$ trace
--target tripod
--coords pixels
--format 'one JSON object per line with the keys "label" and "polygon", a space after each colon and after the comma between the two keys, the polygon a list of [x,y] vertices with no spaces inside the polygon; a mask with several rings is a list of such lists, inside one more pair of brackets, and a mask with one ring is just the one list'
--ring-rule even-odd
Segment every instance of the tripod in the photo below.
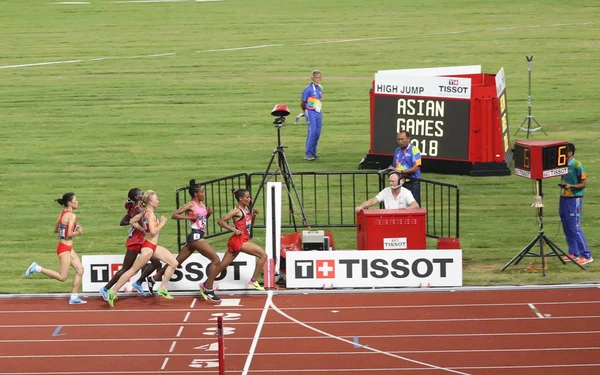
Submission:
{"label": "tripod", "polygon": [[[528,139],[531,133],[540,130],[546,135],[547,134],[542,127],[534,117],[532,114],[532,106],[531,83],[532,61],[534,56],[529,57],[525,56],[528,63],[528,95],[527,100],[528,110],[528,114],[523,121],[517,130],[516,134],[521,130],[525,131]],[[538,127],[531,129],[531,124],[532,120]],[[527,121],[527,126],[525,129],[523,126]]]}
{"label": "tripod", "polygon": [[275,160],[277,160],[277,166],[287,190],[290,211],[294,227],[294,231],[297,231],[296,219],[294,213],[294,206],[291,193],[293,191],[300,210],[303,223],[303,225],[308,226],[308,222],[303,205],[297,190],[290,167],[283,149],[287,147],[281,145],[281,129],[285,123],[285,116],[280,116],[274,120],[275,127],[277,128],[277,146],[272,153],[267,167],[252,203],[251,211],[261,191],[264,187],[268,177],[271,173],[270,170]]}
{"label": "tripod", "polygon": [[[516,265],[525,257],[542,257],[542,264],[543,276],[546,276],[546,257],[556,256],[563,264],[566,264],[562,257],[567,257],[572,262],[585,271],[585,267],[579,264],[573,259],[566,256],[568,255],[545,235],[543,227],[543,205],[542,180],[537,178],[536,183],[536,201],[534,202],[537,212],[539,224],[539,233],[524,249],[511,259],[500,271],[503,271],[512,264]],[[539,254],[532,252],[531,250],[539,241]],[[548,245],[552,251],[545,253],[545,248],[544,244]]]}

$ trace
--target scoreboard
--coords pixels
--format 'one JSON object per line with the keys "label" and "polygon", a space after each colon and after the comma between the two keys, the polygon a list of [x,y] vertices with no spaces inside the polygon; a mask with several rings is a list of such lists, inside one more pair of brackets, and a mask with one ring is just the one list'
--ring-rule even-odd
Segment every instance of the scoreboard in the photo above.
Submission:
{"label": "scoreboard", "polygon": [[377,72],[370,95],[371,102],[370,149],[361,165],[375,162],[380,164],[373,167],[385,168],[397,147],[396,134],[403,129],[411,134],[411,143],[418,147],[422,156],[422,171],[429,172],[480,175],[509,175],[512,156],[510,147],[505,77],[503,68],[495,75],[481,73],[481,66],[439,68]]}
{"label": "scoreboard", "polygon": [[[375,123],[389,125],[376,127],[373,134],[372,151],[384,154],[395,150],[398,146],[394,134],[406,129],[411,135],[411,140],[419,149],[423,157],[441,158],[463,160],[468,160],[468,147],[469,129],[468,122],[470,107],[469,101],[434,99],[422,99],[403,97],[398,98],[391,96],[375,96],[375,103],[376,111],[374,119]],[[389,124],[394,125],[391,130]]]}

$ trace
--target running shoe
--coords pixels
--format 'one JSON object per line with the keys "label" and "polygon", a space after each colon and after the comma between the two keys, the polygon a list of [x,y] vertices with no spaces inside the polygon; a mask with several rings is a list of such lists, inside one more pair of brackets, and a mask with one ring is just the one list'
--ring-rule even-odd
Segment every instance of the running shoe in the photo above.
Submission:
{"label": "running shoe", "polygon": [[36,269],[38,266],[39,265],[35,262],[33,262],[26,271],[25,273],[25,277],[27,277],[32,274],[37,272]]}
{"label": "running shoe", "polygon": [[207,292],[207,297],[209,301],[214,302],[219,302],[222,300],[215,294],[214,290],[212,291]]}
{"label": "running shoe", "polygon": [[116,293],[111,289],[109,290],[108,291],[108,304],[112,307],[114,307],[114,301],[119,298],[118,297]]}
{"label": "running shoe", "polygon": [[139,294],[144,297],[146,294],[143,289],[142,285],[139,282],[139,280],[131,284],[133,289]]}
{"label": "running shoe", "polygon": [[585,265],[593,262],[594,261],[592,257],[588,258],[580,257],[577,261],[578,264],[581,265]]}
{"label": "running shoe", "polygon": [[254,281],[250,280],[249,282],[248,280],[248,285],[255,289],[259,291],[265,291],[265,289],[256,281]]}
{"label": "running shoe", "polygon": [[205,301],[208,300],[208,293],[207,289],[204,284],[205,283],[200,283],[199,285],[200,293],[203,298]]}
{"label": "running shoe", "polygon": [[200,290],[201,296],[205,299],[203,300],[214,302],[220,302],[221,300],[215,293],[213,289],[207,289],[203,282],[200,285]]}
{"label": "running shoe", "polygon": [[108,301],[108,292],[106,288],[104,287],[103,287],[99,290],[100,294],[105,301]]}
{"label": "running shoe", "polygon": [[156,282],[152,276],[148,276],[146,280],[148,284],[149,293],[152,295],[154,295],[154,289],[153,289]]}
{"label": "running shoe", "polygon": [[573,254],[568,254],[568,256],[565,256],[561,258],[562,260],[566,262],[566,261],[570,261],[571,259],[575,261],[579,260],[579,257]]}
{"label": "running shoe", "polygon": [[69,304],[73,305],[74,304],[85,304],[88,302],[78,297],[74,298],[70,298],[69,300]]}
{"label": "running shoe", "polygon": [[161,296],[166,299],[173,299],[173,298],[169,293],[167,289],[158,289],[157,294]]}

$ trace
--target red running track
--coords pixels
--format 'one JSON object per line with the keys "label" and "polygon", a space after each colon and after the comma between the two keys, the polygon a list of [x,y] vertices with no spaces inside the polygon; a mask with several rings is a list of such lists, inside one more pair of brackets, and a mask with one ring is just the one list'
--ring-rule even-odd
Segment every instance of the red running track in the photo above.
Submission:
{"label": "red running track", "polygon": [[416,374],[529,375],[600,374],[600,288],[575,289],[398,292],[342,294],[261,294],[225,298],[229,306],[214,306],[194,297],[179,296],[169,302],[157,297],[122,297],[111,310],[102,299],[90,298],[87,305],[68,305],[65,298],[34,298],[0,299],[0,375],[99,374],[217,374],[216,316],[224,313],[226,374],[272,375],[343,374],[367,375]]}

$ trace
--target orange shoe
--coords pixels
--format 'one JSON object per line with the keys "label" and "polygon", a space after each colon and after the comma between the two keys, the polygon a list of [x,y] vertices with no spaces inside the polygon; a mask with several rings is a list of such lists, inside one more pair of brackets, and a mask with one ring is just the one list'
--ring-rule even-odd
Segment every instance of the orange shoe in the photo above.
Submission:
{"label": "orange shoe", "polygon": [[572,259],[576,261],[579,260],[579,257],[573,254],[567,254],[569,255],[561,258],[561,259],[566,262],[566,261],[570,261]]}
{"label": "orange shoe", "polygon": [[592,257],[588,258],[580,257],[577,261],[578,264],[581,265],[585,265],[593,262],[594,261]]}

